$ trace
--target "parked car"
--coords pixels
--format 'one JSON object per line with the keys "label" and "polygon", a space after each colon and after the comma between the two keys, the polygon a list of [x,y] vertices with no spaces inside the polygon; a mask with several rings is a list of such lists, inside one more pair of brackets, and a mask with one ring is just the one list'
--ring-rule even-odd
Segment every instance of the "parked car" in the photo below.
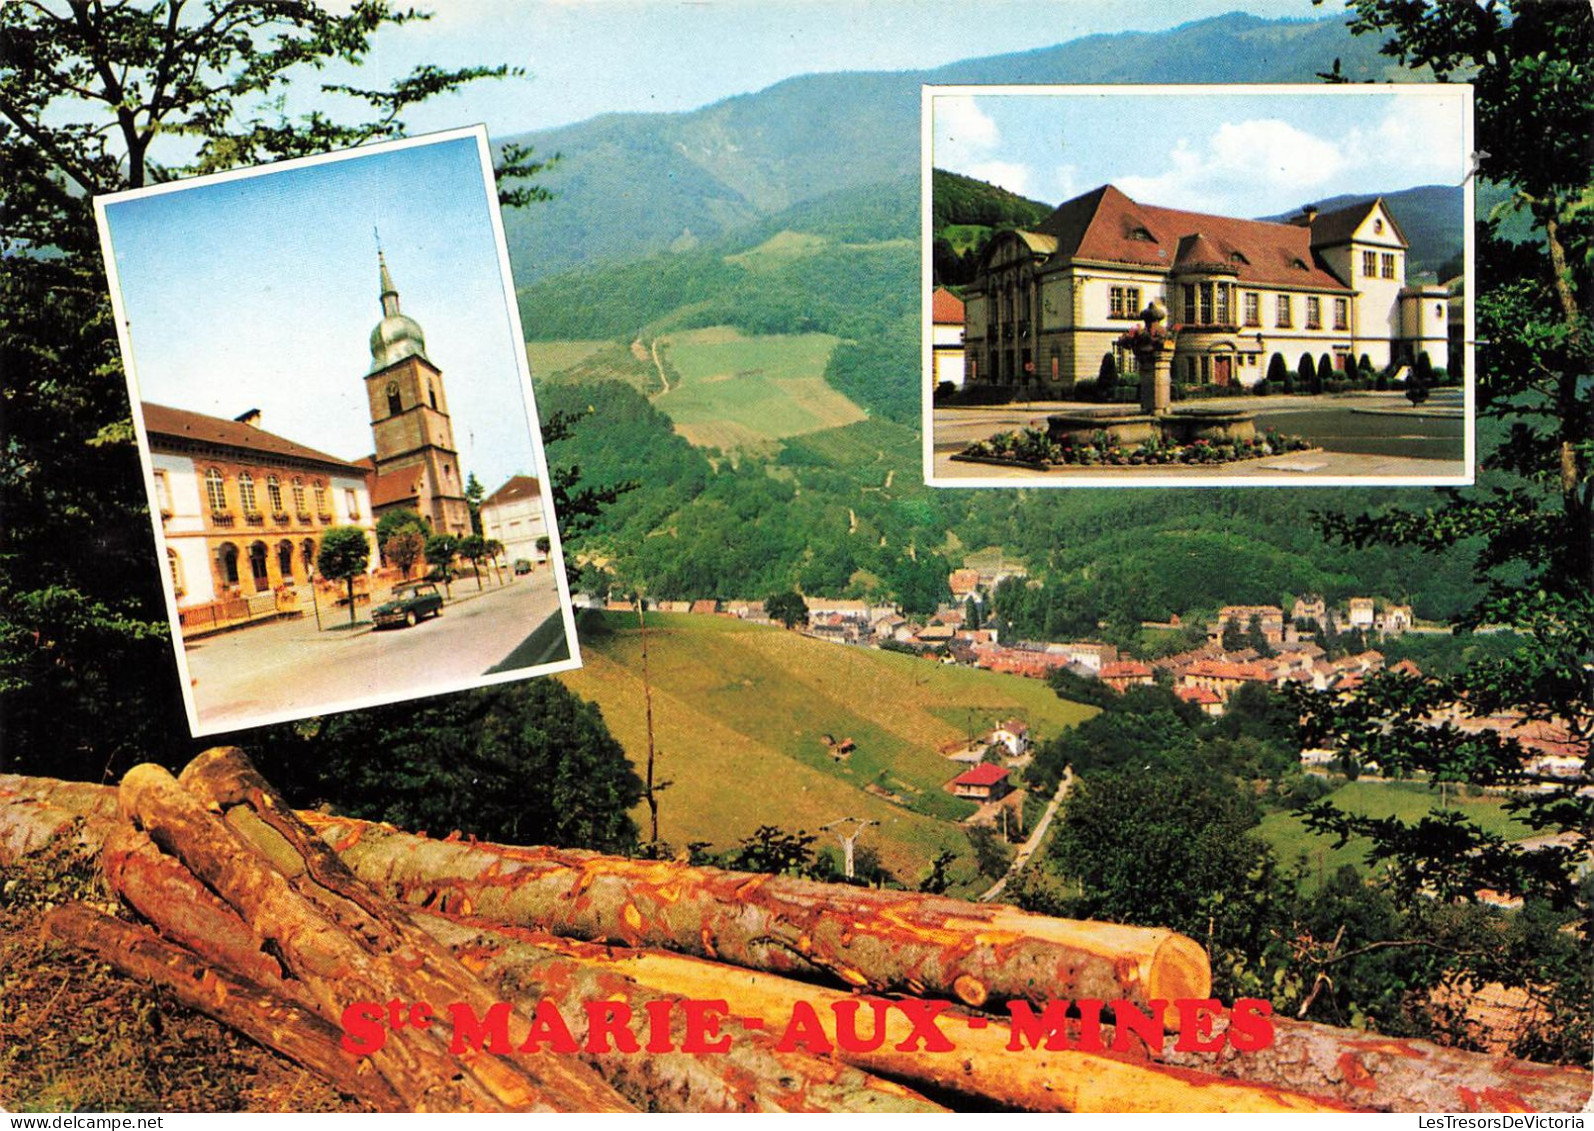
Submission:
{"label": "parked car", "polygon": [[389,600],[376,607],[372,612],[373,623],[379,628],[401,625],[412,626],[425,617],[439,615],[444,602],[442,594],[432,581],[419,581],[398,586]]}
{"label": "parked car", "polygon": [[529,574],[533,567],[531,561],[524,559],[517,559],[514,563],[514,573],[517,575]]}

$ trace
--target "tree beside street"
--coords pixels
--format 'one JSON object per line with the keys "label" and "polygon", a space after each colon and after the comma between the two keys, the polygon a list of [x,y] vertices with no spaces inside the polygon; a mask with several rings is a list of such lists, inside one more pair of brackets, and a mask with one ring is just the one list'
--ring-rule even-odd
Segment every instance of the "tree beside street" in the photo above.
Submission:
{"label": "tree beside street", "polygon": [[346,582],[350,624],[355,624],[355,604],[354,581],[365,572],[369,563],[370,549],[364,529],[352,526],[336,526],[324,531],[317,556],[317,569],[322,576],[334,580]]}

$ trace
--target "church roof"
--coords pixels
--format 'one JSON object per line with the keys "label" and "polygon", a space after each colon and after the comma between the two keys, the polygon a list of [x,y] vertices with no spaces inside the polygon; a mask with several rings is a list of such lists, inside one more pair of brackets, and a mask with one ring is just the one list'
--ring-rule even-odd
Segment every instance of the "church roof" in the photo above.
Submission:
{"label": "church roof", "polygon": [[1194,237],[1189,255],[1233,271],[1243,283],[1350,292],[1350,288],[1332,274],[1313,253],[1313,230],[1291,224],[1233,218],[1140,204],[1109,184],[1061,205],[1037,227],[1037,231],[1056,240],[1056,258],[1100,261],[1161,271],[1171,269],[1179,258],[1183,239]]}
{"label": "church roof", "polygon": [[395,504],[418,501],[422,490],[425,473],[423,469],[413,466],[405,467],[378,474],[375,470],[375,456],[368,456],[359,461],[371,476],[371,501],[373,509],[381,509]]}
{"label": "church roof", "polygon": [[318,464],[329,468],[362,476],[370,474],[369,468],[302,445],[250,424],[148,402],[141,405],[145,430],[152,438],[152,447],[159,447],[154,437],[166,437],[238,449],[256,454],[275,456],[287,460]]}
{"label": "church roof", "polygon": [[541,489],[539,481],[534,477],[522,475],[515,475],[482,501],[483,506],[504,504],[522,499],[540,497]]}

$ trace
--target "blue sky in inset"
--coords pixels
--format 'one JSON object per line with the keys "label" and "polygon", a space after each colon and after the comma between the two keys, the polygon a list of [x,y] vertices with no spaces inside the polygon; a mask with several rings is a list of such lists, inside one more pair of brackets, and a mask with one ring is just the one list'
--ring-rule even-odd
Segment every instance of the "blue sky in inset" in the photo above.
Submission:
{"label": "blue sky in inset", "polygon": [[1235,216],[1275,215],[1338,194],[1394,191],[1426,184],[1459,184],[1468,168],[1463,130],[1465,103],[1462,89],[1435,84],[1404,86],[1397,92],[1362,86],[1336,86],[1242,94],[1197,91],[1068,93],[1036,91],[1000,95],[936,96],[933,103],[934,166],[984,180],[1049,204],[1056,204],[1109,182],[1143,203]]}
{"label": "blue sky in inset", "polygon": [[512,474],[535,472],[513,332],[475,137],[464,137],[218,182],[109,203],[105,206],[142,399],[229,418],[253,407],[263,410],[262,428],[342,458],[354,460],[374,450],[364,383],[371,361],[368,337],[381,318],[376,235],[380,238],[403,308],[425,331],[428,358],[443,371],[461,462],[491,491]]}

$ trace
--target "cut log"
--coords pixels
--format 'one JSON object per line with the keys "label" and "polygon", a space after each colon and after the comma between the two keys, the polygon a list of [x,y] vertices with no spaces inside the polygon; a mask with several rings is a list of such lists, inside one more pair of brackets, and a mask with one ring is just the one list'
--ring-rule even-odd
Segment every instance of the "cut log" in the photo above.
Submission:
{"label": "cut log", "polygon": [[[806,1047],[870,1072],[1005,1107],[1041,1112],[1300,1112],[1352,1110],[1347,1104],[1264,1085],[1226,1079],[1209,1073],[1081,1051],[1010,1046],[1013,1031],[1002,1022],[974,1012],[947,1009],[936,1022],[953,1047],[946,1051],[930,1051],[915,1035],[918,1025],[895,1003],[675,954],[578,943],[519,928],[497,929],[420,914],[416,920],[442,940],[470,955],[483,971],[512,976],[521,971],[562,970],[573,964],[587,971],[621,975],[658,991],[691,998],[726,1000],[734,1017],[755,1019],[756,1030],[778,1041],[790,1025],[802,1025]],[[849,1048],[837,1041],[837,1007],[855,1016],[852,1030],[866,1047]]]}
{"label": "cut log", "polygon": [[[1546,1065],[1445,1047],[1416,1040],[1396,1041],[1357,1031],[1275,1018],[1275,1048],[1259,1053],[1215,1055],[1177,1052],[1169,1046],[1162,1054],[1174,1063],[1272,1087],[1337,1098],[1353,1106],[1392,1111],[1449,1110],[1575,1112],[1585,1107],[1594,1080],[1587,1068]],[[489,848],[412,837],[362,822],[301,813],[334,848],[347,844],[346,860],[365,859],[363,878],[388,897],[444,905],[449,911],[472,910],[458,889],[459,860],[473,865],[464,873],[474,881],[519,867],[512,859],[501,863]],[[0,864],[43,850],[58,841],[87,860],[97,851],[114,814],[115,792],[109,788],[0,774]],[[430,878],[425,860],[433,853],[457,869]],[[416,853],[410,865],[401,863],[406,850]],[[857,889],[838,889],[851,896]]]}
{"label": "cut log", "polygon": [[1010,998],[1043,1004],[1057,998],[1125,999],[1141,1006],[1152,999],[1205,998],[1210,992],[1210,970],[1204,949],[1186,937],[1167,930],[1055,919],[1000,906],[661,862],[620,859],[582,851],[429,840],[348,818],[309,818],[310,822],[362,880],[410,905],[538,929],[560,936],[684,953],[757,970],[831,977],[848,988],[942,997],[999,1009]]}
{"label": "cut log", "polygon": [[45,919],[46,930],[55,938],[93,954],[127,976],[162,987],[183,1004],[205,1014],[309,1069],[343,1092],[384,1113],[405,1110],[404,1102],[370,1062],[350,1056],[340,1048],[341,1032],[310,1009],[287,1000],[251,982],[215,968],[184,949],[156,936],[146,928],[119,920],[81,904],[68,904],[52,910]]}
{"label": "cut log", "polygon": [[[351,1002],[423,1001],[405,979],[405,970],[395,961],[382,961],[362,947],[354,935],[295,892],[281,873],[261,863],[250,846],[158,766],[147,764],[130,769],[118,790],[121,809],[165,851],[180,858],[187,867],[273,945],[289,975],[305,984],[326,1019],[338,1018]],[[419,1111],[517,1111],[626,1110],[629,1106],[593,1075],[590,1085],[568,1096],[549,1090],[506,1058],[474,1054],[452,1055],[444,1028],[403,1027],[392,1032],[370,1059],[408,1108]]]}
{"label": "cut log", "polygon": [[[636,1041],[663,1051],[623,1052],[606,1039],[604,1053],[583,1053],[605,1076],[629,1094],[646,1094],[652,1110],[722,1112],[939,1112],[947,1110],[900,1085],[848,1065],[800,1051],[779,1051],[768,1031],[743,1024],[751,1014],[732,1001],[726,1013],[712,1012],[717,1033],[710,1044],[729,1038],[721,1052],[686,1051],[685,997],[701,1002],[723,999],[722,992],[695,993],[696,987],[643,986],[609,965],[588,962],[468,924],[422,913],[416,921],[498,988],[502,997],[527,1013],[546,1000],[566,1023],[575,1043],[585,1049],[593,1030],[588,1013],[589,1002],[606,1018],[611,1007],[632,1018]],[[655,1034],[650,1015],[662,1011],[669,1021]]]}
{"label": "cut log", "polygon": [[[499,1000],[440,941],[415,925],[403,909],[376,895],[353,876],[325,842],[316,837],[236,748],[215,748],[196,757],[178,778],[182,787],[218,809],[229,826],[286,877],[293,888],[371,948],[402,967],[416,1000],[470,1006],[478,1017],[486,1017]],[[764,1042],[734,1042],[726,1054],[652,1052],[645,1057],[619,1052],[596,1058],[607,1080],[629,1084],[631,1098],[659,1110],[944,1111],[897,1085],[871,1079],[863,1073],[811,1057],[775,1054]],[[617,1002],[641,1019],[653,1003],[674,1004],[674,999],[658,993],[642,993],[634,983],[605,971],[584,970],[549,955],[560,969],[540,968],[545,993],[562,1018],[571,1020],[581,1043],[585,1043],[585,1002]],[[517,1050],[527,1026],[518,1017],[511,1027],[519,1059],[550,1061],[558,1076],[582,1070],[557,1058],[568,1054]],[[686,1038],[687,1020],[678,1009],[662,1032],[678,1050]]]}

